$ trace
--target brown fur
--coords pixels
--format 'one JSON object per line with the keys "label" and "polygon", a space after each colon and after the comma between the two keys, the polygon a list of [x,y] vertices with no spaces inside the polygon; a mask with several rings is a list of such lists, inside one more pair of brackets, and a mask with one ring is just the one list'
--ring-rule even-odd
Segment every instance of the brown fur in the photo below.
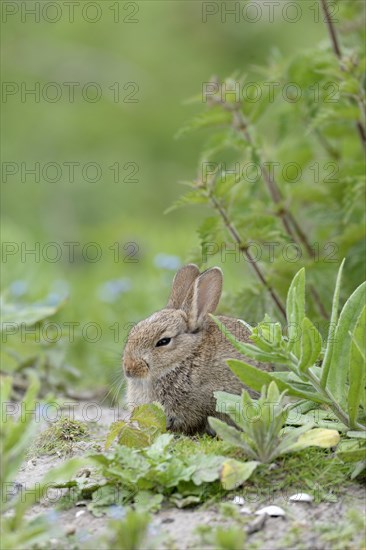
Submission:
{"label": "brown fur", "polygon": [[[127,398],[131,408],[141,404],[157,401],[163,406],[166,414],[168,427],[173,431],[191,434],[198,432],[210,431],[207,422],[207,416],[213,416],[228,419],[224,414],[216,412],[216,404],[213,392],[222,391],[240,394],[244,386],[226,365],[226,359],[231,358],[243,359],[242,355],[237,352],[208,315],[216,309],[222,291],[222,272],[216,267],[200,274],[197,267],[191,264],[182,268],[175,276],[171,295],[167,308],[161,310],[136,325],[130,332],[124,353],[123,364],[128,383]],[[249,341],[249,331],[239,320],[228,317],[218,317],[240,341]],[[156,347],[156,343],[163,338],[172,338],[168,345]]]}

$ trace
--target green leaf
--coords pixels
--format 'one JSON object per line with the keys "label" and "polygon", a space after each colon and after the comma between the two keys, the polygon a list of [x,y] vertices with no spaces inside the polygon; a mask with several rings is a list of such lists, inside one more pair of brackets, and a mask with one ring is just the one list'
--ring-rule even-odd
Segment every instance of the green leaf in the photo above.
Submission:
{"label": "green leaf", "polygon": [[234,374],[247,386],[257,391],[261,391],[262,385],[268,385],[273,380],[275,381],[280,391],[288,390],[288,394],[311,400],[318,403],[328,403],[328,400],[320,395],[316,392],[304,391],[276,377],[280,373],[270,373],[259,369],[242,361],[229,359],[227,362]]}
{"label": "green leaf", "polygon": [[194,456],[192,462],[196,468],[192,476],[192,480],[196,485],[200,485],[203,483],[210,483],[220,478],[220,472],[224,459],[222,456],[209,455],[203,454],[205,455],[198,455]]}
{"label": "green leaf", "polygon": [[220,107],[214,107],[205,111],[194,118],[190,121],[182,128],[179,131],[176,135],[176,139],[186,135],[194,130],[216,126],[220,126],[224,124],[230,124],[232,116],[231,114]]}
{"label": "green leaf", "polygon": [[346,433],[347,437],[351,438],[362,439],[366,439],[366,431],[363,431],[351,430]]}
{"label": "green leaf", "polygon": [[299,333],[305,314],[305,269],[301,268],[293,279],[288,292],[286,304],[286,314],[288,326],[288,339],[289,337],[288,349],[294,353],[296,357],[300,357],[300,337]]}
{"label": "green leaf", "polygon": [[134,507],[136,511],[140,513],[143,512],[149,512],[154,513],[160,510],[162,502],[164,499],[164,495],[160,494],[155,494],[151,491],[139,491],[136,496],[134,500]]}
{"label": "green leaf", "polygon": [[230,426],[224,422],[214,417],[208,417],[209,425],[215,430],[216,434],[220,437],[226,442],[234,446],[238,446],[244,450],[247,455],[251,458],[256,458],[256,454],[247,443],[243,440],[243,433],[234,427]]}
{"label": "green leaf", "polygon": [[254,345],[245,343],[238,340],[234,336],[219,319],[212,315],[210,315],[222,332],[234,347],[234,348],[245,356],[253,359],[260,362],[279,363],[286,365],[290,363],[290,360],[284,355],[275,351],[266,352],[255,346]]}
{"label": "green leaf", "polygon": [[213,393],[216,400],[216,411],[225,414],[229,414],[234,415],[240,413],[241,407],[241,396],[224,392],[218,391]]}
{"label": "green leaf", "polygon": [[135,408],[131,416],[131,422],[136,421],[140,427],[147,428],[155,428],[157,431],[164,432],[166,431],[166,417],[163,408],[159,405],[155,403],[141,405]]}
{"label": "green leaf", "polygon": [[200,503],[201,502],[201,498],[199,496],[191,495],[184,497],[179,496],[176,492],[170,497],[170,501],[173,502],[176,507],[180,509],[183,508],[196,505]]}
{"label": "green leaf", "polygon": [[256,461],[241,462],[237,460],[228,458],[222,467],[220,478],[222,485],[225,490],[231,490],[241,486],[247,479],[249,479],[253,472],[260,463]]}
{"label": "green leaf", "polygon": [[150,443],[150,439],[149,434],[144,431],[134,428],[126,423],[121,429],[118,440],[118,443],[127,447],[138,448],[142,448],[147,447]]}
{"label": "green leaf", "polygon": [[108,450],[112,443],[117,437],[121,431],[124,426],[126,426],[126,422],[122,421],[116,421],[118,422],[113,422],[107,435],[106,440],[105,446],[105,450]]}
{"label": "green leaf", "polygon": [[35,304],[19,305],[7,303],[2,299],[0,303],[0,311],[1,321],[0,330],[4,330],[9,323],[22,324],[29,326],[31,326],[38,322],[43,320],[55,314],[60,309],[64,302],[64,300],[60,300],[56,305],[40,304]]}
{"label": "green leaf", "polygon": [[345,259],[343,259],[338,272],[336,282],[334,294],[333,296],[331,318],[329,328],[327,341],[327,345],[322,365],[321,386],[325,388],[327,380],[333,352],[334,344],[334,336],[337,324],[338,316],[339,299],[341,284],[342,275]]}
{"label": "green leaf", "polygon": [[323,448],[327,448],[334,447],[338,444],[340,440],[340,436],[338,431],[329,429],[318,428],[314,428],[304,433],[300,436],[295,444],[290,447],[287,451],[288,452],[298,451],[311,446],[315,446]]}
{"label": "green leaf", "polygon": [[164,211],[164,214],[167,214],[181,207],[194,204],[203,204],[207,203],[208,199],[202,192],[199,188],[198,190],[194,190],[187,193],[181,196],[169,207]]}
{"label": "green leaf", "polygon": [[169,446],[174,438],[175,435],[166,433],[159,436],[150,447],[146,450],[146,456],[154,460],[158,460],[162,458],[166,454],[166,450]]}
{"label": "green leaf", "polygon": [[334,337],[334,346],[327,379],[327,387],[336,402],[345,410],[347,407],[347,379],[349,375],[353,340],[350,334],[353,335],[364,307],[365,307],[365,294],[366,282],[363,282],[354,292],[349,298],[342,309],[338,322]]}
{"label": "green leaf", "polygon": [[366,316],[366,308],[365,306],[359,318],[353,334],[349,331],[349,335],[352,339],[350,363],[349,375],[348,408],[349,419],[351,428],[356,426],[356,425],[360,403],[365,400],[364,396],[365,390],[365,354]]}
{"label": "green leaf", "polygon": [[315,363],[318,358],[321,351],[322,345],[322,339],[320,334],[316,328],[307,317],[304,317],[302,325],[301,344],[301,350],[300,361],[298,366],[299,372],[304,372]]}

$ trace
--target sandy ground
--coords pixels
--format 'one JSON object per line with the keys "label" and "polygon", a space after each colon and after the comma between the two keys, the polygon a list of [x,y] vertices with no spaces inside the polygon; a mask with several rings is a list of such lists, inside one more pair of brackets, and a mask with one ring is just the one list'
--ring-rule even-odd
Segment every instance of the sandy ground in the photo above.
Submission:
{"label": "sandy ground", "polygon": [[[243,527],[247,534],[245,547],[260,550],[298,549],[347,549],[358,550],[365,548],[364,533],[353,531],[345,537],[344,532],[349,522],[349,509],[365,514],[365,488],[357,483],[352,483],[342,492],[338,487],[335,502],[312,503],[302,502],[291,502],[282,494],[273,493],[269,499],[258,502],[245,502],[238,506],[238,512],[242,507]],[[162,548],[188,549],[193,548],[212,548],[212,545],[205,546],[196,531],[197,526],[228,526],[233,523],[233,519],[223,517],[218,504],[210,507],[204,506],[189,509],[165,508],[154,515],[150,532],[152,537],[164,533]],[[86,548],[94,550],[93,541],[107,529],[108,520],[107,516],[95,517],[87,509],[82,501],[79,506],[57,512],[54,518],[60,533],[56,539],[51,540],[47,548],[64,549],[76,549],[75,540],[83,540]],[[25,487],[41,481],[46,472],[63,462],[64,458],[55,456],[42,456],[28,459],[19,472],[15,481]],[[125,411],[99,407],[99,416],[96,424],[96,445],[99,439],[102,447],[104,436],[112,422],[126,415]],[[62,490],[47,493],[49,498],[32,507],[27,516],[33,517],[40,513],[47,513],[51,518]],[[286,512],[284,517],[260,517],[254,513],[267,504],[280,506]],[[84,403],[73,409],[73,418],[86,420],[85,412],[87,404]],[[89,451],[91,447],[94,443],[82,442],[75,447],[76,455],[82,455]],[[39,428],[43,429],[47,424],[41,422]],[[293,494],[290,487],[287,495]],[[91,418],[92,407],[88,407]]]}

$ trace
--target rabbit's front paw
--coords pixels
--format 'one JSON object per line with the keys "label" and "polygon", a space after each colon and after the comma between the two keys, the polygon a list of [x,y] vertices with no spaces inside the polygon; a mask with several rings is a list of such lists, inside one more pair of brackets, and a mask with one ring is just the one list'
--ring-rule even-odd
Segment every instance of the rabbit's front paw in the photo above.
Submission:
{"label": "rabbit's front paw", "polygon": [[214,429],[210,426],[208,422],[207,423],[205,427],[204,433],[210,436],[215,437],[216,437],[216,433]]}
{"label": "rabbit's front paw", "polygon": [[166,429],[174,431],[174,424],[176,420],[176,417],[170,415],[166,417]]}
{"label": "rabbit's front paw", "polygon": [[182,427],[182,424],[178,417],[172,415],[168,415],[166,421],[166,426],[167,430],[175,432],[177,432],[181,431]]}

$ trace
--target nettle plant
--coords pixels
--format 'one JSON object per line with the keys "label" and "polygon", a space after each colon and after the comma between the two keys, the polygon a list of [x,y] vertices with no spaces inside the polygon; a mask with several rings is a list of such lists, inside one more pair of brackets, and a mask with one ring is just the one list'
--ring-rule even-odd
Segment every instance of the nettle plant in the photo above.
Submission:
{"label": "nettle plant", "polygon": [[235,348],[247,357],[262,362],[274,364],[278,371],[266,372],[243,361],[235,360],[228,360],[229,367],[247,386],[257,391],[274,381],[281,392],[286,391],[289,396],[310,402],[319,407],[330,409],[342,428],[363,432],[366,428],[366,403],[365,384],[366,380],[365,357],[366,314],[365,293],[366,282],[362,283],[347,300],[338,317],[339,299],[343,262],[339,270],[333,300],[331,319],[327,341],[323,344],[321,336],[317,329],[305,314],[305,271],[303,267],[294,277],[287,295],[286,312],[288,321],[287,334],[283,333],[280,323],[272,322],[268,316],[255,328],[249,327],[253,344],[243,343],[236,339],[219,320],[212,316],[219,327]]}
{"label": "nettle plant", "polygon": [[364,263],[364,210],[362,198],[365,181],[364,166],[364,151],[366,142],[364,77],[365,71],[363,15],[364,3],[345,0],[337,2],[337,28],[330,15],[326,0],[319,1],[321,18],[331,38],[285,58],[277,49],[271,52],[268,67],[250,67],[250,75],[235,74],[224,80],[214,77],[202,84],[202,93],[193,100],[204,105],[204,110],[183,128],[179,136],[200,129],[209,135],[200,159],[196,178],[185,182],[191,189],[173,206],[206,205],[211,211],[198,230],[201,248],[192,258],[196,263],[221,260],[233,262],[233,252],[237,253],[235,261],[244,267],[246,276],[243,287],[231,305],[232,313],[240,315],[244,303],[247,318],[259,321],[266,312],[279,318],[285,318],[286,310],[284,299],[299,262],[306,266],[312,299],[309,303],[309,312],[315,321],[329,321],[332,297],[328,282],[334,263],[347,256],[349,272],[341,291],[347,296],[363,281]]}

